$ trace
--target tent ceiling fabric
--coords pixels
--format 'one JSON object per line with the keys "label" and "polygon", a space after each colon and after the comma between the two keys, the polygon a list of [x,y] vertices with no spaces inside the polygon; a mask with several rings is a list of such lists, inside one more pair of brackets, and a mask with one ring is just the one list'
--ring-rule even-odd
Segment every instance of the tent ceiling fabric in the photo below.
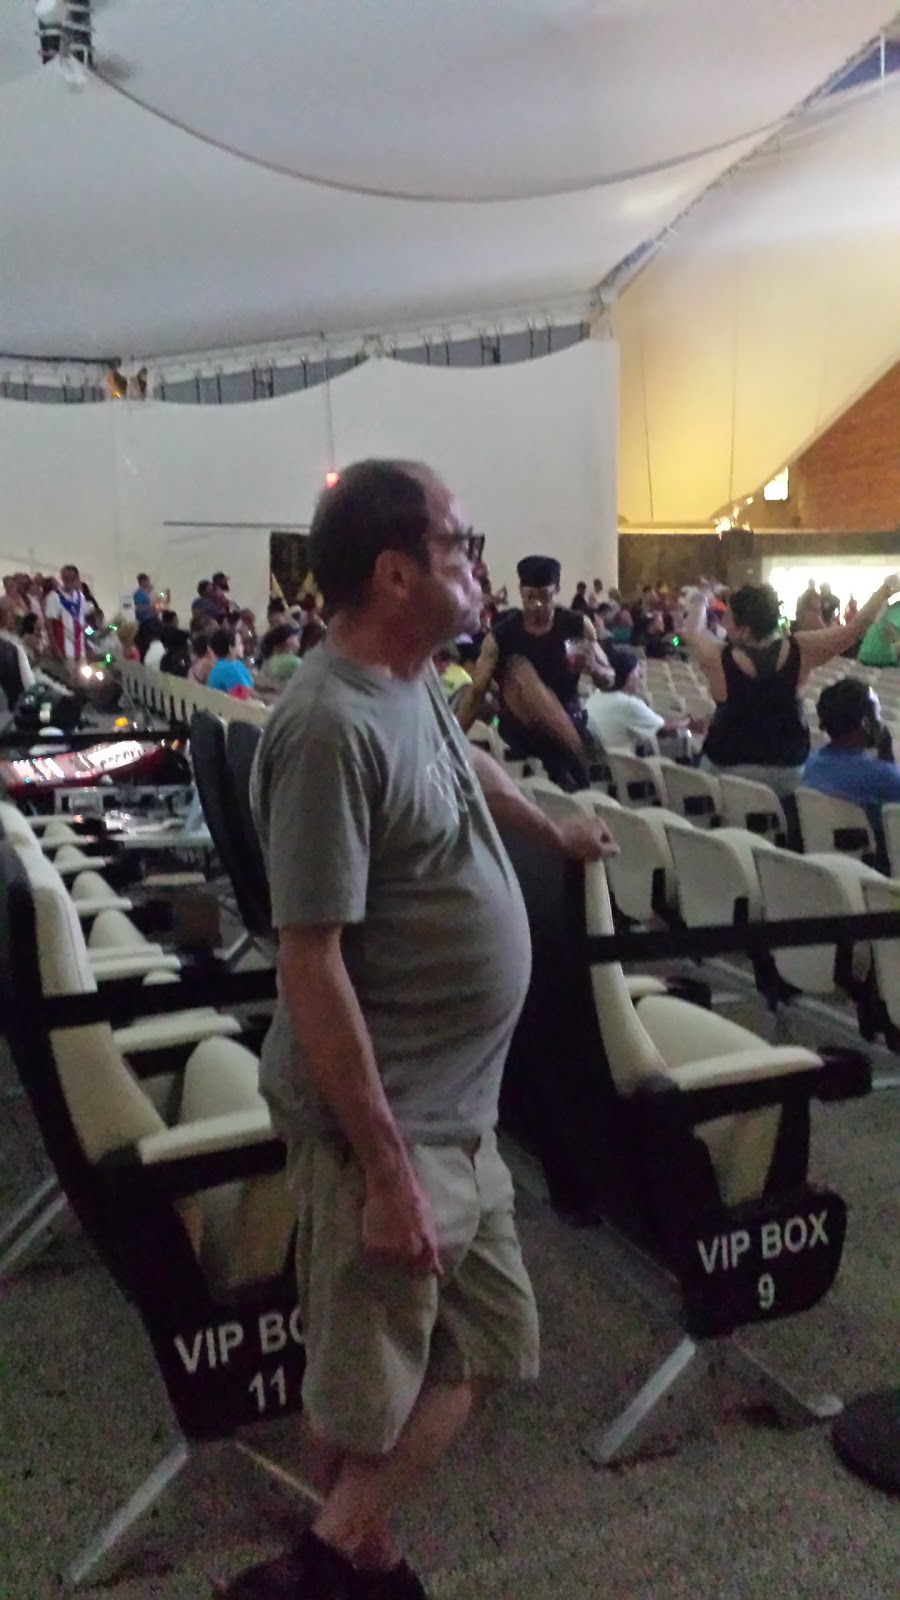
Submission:
{"label": "tent ceiling fabric", "polygon": [[[699,158],[674,171],[590,193],[489,206],[422,204],[352,195],[280,176],[238,160],[150,115],[97,80],[74,92],[50,69],[9,86],[0,96],[0,115],[21,154],[15,162],[0,163],[0,350],[34,356],[153,357],[281,338],[300,332],[335,332],[395,325],[404,318],[434,319],[583,293],[586,312],[590,285],[706,188],[720,170],[721,156]],[[732,147],[735,158],[750,147]]]}
{"label": "tent ceiling fabric", "polygon": [[621,362],[619,485],[620,516],[632,524],[701,522],[742,502],[809,445],[900,356],[900,165],[900,82],[895,79],[827,101],[768,150],[751,159],[730,183],[704,198],[670,243],[624,292],[614,312]]}
{"label": "tent ceiling fabric", "polygon": [[38,56],[30,0],[5,0],[0,13],[0,350],[30,356],[149,356],[463,315],[584,295],[782,120],[887,22],[897,7],[882,0],[517,0],[489,5],[482,0],[265,0],[94,0],[96,67],[101,79],[72,90],[54,67],[25,69]]}
{"label": "tent ceiling fabric", "polygon": [[99,68],[103,72],[103,37],[124,87],[147,105],[215,140],[301,176],[353,188],[434,199],[515,199],[586,187],[685,159],[711,147],[730,144],[773,124],[826,78],[886,16],[880,0],[601,0],[424,0],[382,0],[371,6],[352,0],[217,0],[213,7],[176,0],[113,0],[102,15]]}

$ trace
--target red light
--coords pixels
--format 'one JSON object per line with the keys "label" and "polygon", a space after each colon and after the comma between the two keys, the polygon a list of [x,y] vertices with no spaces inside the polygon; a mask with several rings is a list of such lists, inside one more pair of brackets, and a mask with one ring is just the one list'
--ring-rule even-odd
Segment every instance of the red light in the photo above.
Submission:
{"label": "red light", "polygon": [[326,473],[325,480],[326,488],[332,488],[338,483],[340,475],[338,471],[334,470],[330,470]]}

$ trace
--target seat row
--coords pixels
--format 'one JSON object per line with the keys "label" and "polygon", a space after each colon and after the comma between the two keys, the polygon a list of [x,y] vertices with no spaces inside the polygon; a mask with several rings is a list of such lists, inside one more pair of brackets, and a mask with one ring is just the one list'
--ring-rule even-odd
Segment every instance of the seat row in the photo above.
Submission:
{"label": "seat row", "polygon": [[[692,826],[684,816],[664,808],[627,808],[599,790],[591,790],[585,798],[592,811],[607,821],[620,851],[607,865],[610,888],[618,911],[628,922],[700,928],[740,924],[758,925],[799,916],[843,917],[866,912],[900,912],[900,884],[851,856],[828,852],[799,855],[746,828],[703,829]],[[853,1003],[862,1037],[870,1041],[881,1035],[892,1049],[900,1048],[900,922],[897,938],[764,951],[757,940],[752,956],[758,990],[773,1008],[799,993]],[[529,779],[521,785],[542,805],[556,792],[546,779]]]}

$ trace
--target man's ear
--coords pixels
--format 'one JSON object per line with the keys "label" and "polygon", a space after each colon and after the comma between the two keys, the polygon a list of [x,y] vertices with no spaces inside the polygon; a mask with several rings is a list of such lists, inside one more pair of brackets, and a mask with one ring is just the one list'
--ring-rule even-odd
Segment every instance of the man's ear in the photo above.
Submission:
{"label": "man's ear", "polygon": [[414,559],[408,553],[391,548],[380,552],[374,563],[371,581],[372,592],[386,599],[404,600],[410,595],[416,573],[421,571]]}

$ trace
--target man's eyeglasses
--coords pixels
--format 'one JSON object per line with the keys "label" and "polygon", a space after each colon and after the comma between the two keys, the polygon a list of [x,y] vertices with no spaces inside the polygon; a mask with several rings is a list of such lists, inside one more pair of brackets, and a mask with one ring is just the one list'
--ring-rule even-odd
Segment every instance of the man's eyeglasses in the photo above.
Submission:
{"label": "man's eyeglasses", "polygon": [[463,553],[468,561],[473,564],[480,560],[483,552],[486,536],[482,534],[477,534],[470,530],[459,530],[431,535],[427,541],[444,544]]}

